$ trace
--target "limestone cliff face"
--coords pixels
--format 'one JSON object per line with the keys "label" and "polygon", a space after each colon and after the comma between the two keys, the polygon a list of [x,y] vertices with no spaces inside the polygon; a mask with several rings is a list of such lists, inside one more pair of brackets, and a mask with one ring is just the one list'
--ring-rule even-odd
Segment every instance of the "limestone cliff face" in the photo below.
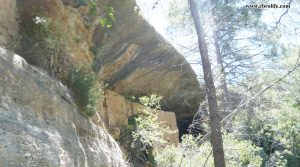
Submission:
{"label": "limestone cliff face", "polygon": [[73,100],[70,95],[68,89],[56,80],[48,76],[47,73],[39,68],[27,64],[25,60],[17,55],[0,47],[0,164],[4,167],[17,166],[30,167],[34,166],[53,167],[91,167],[126,166],[122,157],[122,153],[118,145],[106,131],[95,124],[90,120],[80,115]]}
{"label": "limestone cliff face", "polygon": [[18,30],[18,24],[16,20],[16,13],[15,9],[16,5],[16,1],[14,0],[1,0],[0,11],[0,44],[1,44],[7,47],[13,48],[14,46],[14,41],[17,36]]}
{"label": "limestone cliff face", "polygon": [[[76,66],[84,64],[93,64],[99,80],[105,81],[107,88],[117,92],[124,96],[142,96],[156,93],[163,96],[162,109],[169,111],[174,111],[178,119],[191,116],[197,111],[200,102],[204,97],[194,72],[186,60],[160,35],[149,24],[139,13],[139,9],[136,4],[135,0],[96,0],[99,10],[103,9],[103,6],[109,6],[114,8],[116,20],[113,23],[113,27],[109,29],[105,29],[99,25],[99,17],[89,16],[89,6],[85,4],[78,4],[77,0],[17,0],[17,4],[20,18],[20,23],[27,23],[37,16],[41,16],[45,17],[59,25],[64,36],[64,41],[60,48],[61,55],[55,64],[56,68],[50,71],[56,74],[57,78],[64,80],[71,66]],[[33,43],[32,46],[28,46],[28,40],[24,34],[21,38],[21,51],[18,52],[27,60],[31,63],[49,71],[49,65],[54,63],[51,55],[45,60],[40,60],[40,56],[33,57],[28,51],[34,47],[38,48],[38,44]],[[20,26],[21,32],[24,26]]]}
{"label": "limestone cliff face", "polygon": [[[99,72],[98,77],[106,82],[109,88],[125,96],[141,96],[148,95],[152,93],[156,93],[163,96],[162,108],[167,111],[174,111],[178,119],[193,115],[198,109],[199,103],[205,94],[200,94],[201,90],[195,74],[188,62],[160,35],[156,32],[154,28],[150,26],[148,22],[139,15],[139,9],[136,4],[135,0],[128,0],[124,1],[116,0],[110,0],[107,5],[114,7],[116,20],[110,30],[104,30],[99,27],[94,33],[93,38],[95,47],[99,49],[96,59],[96,68]],[[98,1],[100,5],[103,1]]]}
{"label": "limestone cliff face", "polygon": [[[0,46],[9,46],[20,45],[17,50],[27,61],[46,70],[61,81],[62,83],[66,83],[66,79],[69,71],[72,66],[79,66],[85,64],[93,65],[94,69],[97,73],[99,82],[104,80],[106,88],[114,91],[122,95],[123,97],[134,96],[138,97],[155,93],[163,96],[162,109],[166,111],[170,111],[175,112],[179,126],[187,118],[191,118],[197,110],[200,102],[204,97],[195,74],[186,60],[151,27],[140,15],[135,0],[95,0],[98,6],[100,11],[106,6],[114,7],[116,20],[115,20],[111,29],[105,29],[99,25],[99,16],[94,17],[89,15],[89,6],[76,0],[3,0],[0,6]],[[39,46],[39,42],[33,42],[29,46],[30,37],[24,35],[24,24],[31,23],[35,17],[44,17],[55,24],[58,32],[54,38],[61,35],[64,39],[59,45],[51,50],[47,50],[41,54],[37,53],[37,49],[44,48]],[[116,110],[106,111],[112,115],[104,114],[100,112],[92,118],[99,126],[108,122],[114,127],[114,121],[110,120],[115,113],[113,113],[121,108],[123,113],[123,106],[119,106]],[[53,52],[59,52],[59,58],[53,58]],[[118,134],[117,128],[110,128],[113,133]],[[19,43],[10,42],[15,38],[19,39]],[[127,110],[122,116],[129,116]],[[103,107],[99,106],[99,110],[105,110]],[[117,123],[126,123],[126,120]],[[18,22],[15,20],[18,15]],[[48,67],[54,67],[54,70]],[[29,26],[29,30],[33,29]]]}
{"label": "limestone cliff face", "polygon": [[[76,0],[2,0],[0,7],[0,47],[15,48],[24,59],[4,49],[0,48],[0,166],[84,166],[125,166],[121,150],[115,141],[106,130],[118,141],[120,138],[122,127],[127,126],[129,117],[144,109],[144,106],[126,100],[127,96],[142,96],[154,93],[163,96],[162,109],[170,112],[158,111],[158,118],[173,130],[177,130],[177,120],[192,116],[198,109],[200,99],[202,99],[201,90],[195,74],[185,59],[154,30],[140,15],[135,0],[96,0],[98,6],[110,6],[114,8],[116,18],[111,29],[104,29],[99,24],[99,17],[89,17],[89,7],[85,4],[80,6]],[[64,84],[71,66],[80,66],[84,64],[93,65],[99,81],[104,81],[106,88],[114,91],[106,90],[102,100],[97,104],[98,111],[91,119],[87,119],[80,115],[67,88],[53,78],[57,78]],[[58,44],[42,53],[37,50],[44,51],[40,40],[33,40],[30,33],[36,33],[30,24],[36,17],[43,18],[56,25],[51,30],[51,38],[45,36],[54,42],[58,39],[63,38]],[[165,137],[172,144],[178,144],[178,132]],[[27,64],[25,60],[39,68]],[[49,77],[49,73],[54,74]]]}

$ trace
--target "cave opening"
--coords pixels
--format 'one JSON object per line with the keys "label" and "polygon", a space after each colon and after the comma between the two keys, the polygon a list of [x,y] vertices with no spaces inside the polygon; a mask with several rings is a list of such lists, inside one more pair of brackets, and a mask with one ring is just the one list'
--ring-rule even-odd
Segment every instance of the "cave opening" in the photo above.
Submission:
{"label": "cave opening", "polygon": [[184,134],[189,134],[189,127],[192,123],[193,119],[193,117],[187,117],[189,118],[185,118],[178,120],[177,119],[177,124],[179,132],[179,139],[180,143],[182,141],[181,139]]}
{"label": "cave opening", "polygon": [[202,116],[198,116],[194,117],[189,117],[178,119],[177,120],[177,124],[179,132],[179,140],[181,143],[182,139],[181,141],[182,136],[186,134],[190,134],[196,137],[197,136],[200,134],[204,134],[205,133],[203,121]]}

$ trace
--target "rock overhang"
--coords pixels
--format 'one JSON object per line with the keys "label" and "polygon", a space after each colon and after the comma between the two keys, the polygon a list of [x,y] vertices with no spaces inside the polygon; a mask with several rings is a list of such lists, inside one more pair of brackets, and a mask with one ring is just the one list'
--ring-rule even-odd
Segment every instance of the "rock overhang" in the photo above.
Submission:
{"label": "rock overhang", "polygon": [[[81,10],[74,0],[63,0],[64,5],[57,0],[53,1],[45,0],[46,4],[36,0],[18,1],[24,7],[23,3],[29,5],[42,3],[41,7],[49,3],[46,9],[50,8],[48,12],[51,18],[53,14],[60,17],[54,17],[61,21],[67,18],[65,28],[70,29],[80,26],[81,30],[74,30],[71,34],[75,34],[84,31],[83,36],[89,36],[80,39],[84,49],[71,42],[65,49],[68,53],[67,58],[69,64],[63,66],[63,76],[66,76],[70,65],[78,65],[91,62],[92,57],[88,47],[98,48],[98,53],[94,59],[93,65],[98,73],[98,79],[105,81],[109,88],[121,94],[126,97],[131,96],[142,96],[155,93],[163,96],[162,107],[164,110],[176,112],[177,119],[193,116],[197,111],[200,103],[205,96],[203,90],[200,86],[195,73],[189,64],[182,55],[177,52],[175,48],[171,45],[141,16],[135,0],[128,0],[124,1],[116,0],[97,0],[98,6],[110,6],[114,8],[116,20],[113,23],[113,27],[109,29],[105,29],[100,26],[93,31],[83,26],[86,15],[78,11]],[[71,23],[76,18],[76,25]]]}
{"label": "rock overhang", "polygon": [[163,96],[162,105],[163,110],[174,111],[178,119],[191,116],[197,112],[199,105],[205,94],[198,81],[195,73],[190,65],[182,55],[178,53],[174,47],[170,44],[141,16],[135,0],[122,1],[116,0],[111,0],[107,5],[112,6],[115,11],[115,15],[116,19],[112,28],[108,30],[104,30],[99,27],[95,32],[93,37],[94,47],[99,48],[95,63],[95,67],[98,72],[99,79],[104,80],[109,88],[125,96],[142,96],[154,93]]}

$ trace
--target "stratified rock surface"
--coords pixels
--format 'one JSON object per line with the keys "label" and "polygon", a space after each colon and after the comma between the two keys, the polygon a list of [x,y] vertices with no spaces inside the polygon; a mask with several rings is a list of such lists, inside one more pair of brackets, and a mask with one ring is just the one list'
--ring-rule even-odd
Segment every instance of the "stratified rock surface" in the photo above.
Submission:
{"label": "stratified rock surface", "polygon": [[[204,91],[201,91],[196,75],[189,64],[182,55],[181,55],[160,35],[155,30],[139,13],[139,9],[136,4],[135,0],[110,0],[107,5],[113,7],[115,11],[115,20],[111,29],[106,30],[100,27],[95,32],[93,37],[95,47],[98,48],[98,52],[95,64],[96,68],[99,72],[98,76],[100,80],[105,80],[109,88],[125,96],[142,96],[154,93],[163,96],[162,108],[167,111],[174,111],[179,119],[185,117],[194,115],[198,109],[201,99],[204,99]],[[99,4],[103,4],[103,0],[98,0]]]}
{"label": "stratified rock surface", "polygon": [[[139,9],[135,0],[96,0],[97,6],[98,16],[91,16],[89,11],[90,7],[84,1],[70,0],[16,0],[3,0],[0,6],[0,45],[18,45],[17,53],[21,54],[29,63],[40,67],[46,70],[64,83],[72,66],[79,66],[85,64],[92,64],[98,74],[98,79],[106,82],[107,88],[112,90],[124,96],[143,96],[155,93],[163,96],[162,109],[175,112],[178,120],[184,118],[193,116],[198,109],[201,99],[204,99],[204,94],[197,80],[196,75],[189,64],[182,55],[177,52],[140,14]],[[33,20],[38,17],[45,18],[52,26],[56,27],[56,31],[52,30],[54,37],[63,41],[60,47],[58,56],[54,59],[49,51],[44,54],[49,54],[47,58],[42,58],[38,55],[36,56],[32,54],[32,49],[39,46],[38,42],[34,43],[33,37],[26,35],[27,31],[32,25]],[[112,24],[112,28],[104,28],[99,24],[99,18],[104,17],[105,7],[112,7],[114,10],[115,19]],[[11,42],[16,35],[20,43],[16,43]],[[18,15],[18,22],[16,22],[15,15]],[[61,34],[58,38],[56,34]]]}
{"label": "stratified rock surface", "polygon": [[19,56],[0,47],[0,166],[3,167],[99,167],[112,167],[125,166],[125,162],[122,158],[122,153],[118,145],[106,131],[96,125],[91,121],[80,115],[66,87],[59,82],[51,78],[42,70],[26,63],[24,59]]}

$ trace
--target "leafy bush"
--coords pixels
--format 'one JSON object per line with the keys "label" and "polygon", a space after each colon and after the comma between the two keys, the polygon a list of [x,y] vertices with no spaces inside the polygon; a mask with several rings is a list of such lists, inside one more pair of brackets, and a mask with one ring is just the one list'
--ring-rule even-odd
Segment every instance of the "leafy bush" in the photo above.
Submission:
{"label": "leafy bush", "polygon": [[[198,138],[191,135],[184,135],[182,138],[182,143],[178,147],[170,146],[167,147],[162,150],[158,150],[154,153],[155,161],[159,167],[171,167],[176,166],[187,167],[210,166],[214,166],[213,159],[211,143],[207,142],[202,145],[197,145]],[[224,143],[225,157],[226,165],[232,167],[244,167],[248,166],[255,167],[260,167],[262,164],[265,156],[261,148],[254,146],[248,141],[240,141],[235,139],[231,136],[227,135],[225,138]]]}
{"label": "leafy bush", "polygon": [[255,111],[251,114],[257,115],[254,120],[253,116],[250,120],[246,113],[241,114],[236,118],[236,122],[237,126],[242,128],[237,129],[236,134],[238,136],[242,139],[248,139],[252,141],[255,145],[262,147],[264,151],[270,158],[266,161],[266,166],[281,166],[296,167],[300,162],[300,133],[299,135],[300,127],[300,114],[299,109],[288,106],[281,106],[276,109],[261,111],[259,113]]}
{"label": "leafy bush", "polygon": [[162,97],[155,94],[151,94],[149,97],[145,96],[139,98],[139,102],[145,106],[153,109],[161,109],[160,104],[161,99],[162,101]]}
{"label": "leafy bush", "polygon": [[101,10],[105,11],[102,13],[104,13],[102,18],[100,20],[100,25],[105,28],[109,28],[108,29],[112,27],[113,21],[115,21],[115,13],[114,8],[105,6],[101,8],[103,9]]}
{"label": "leafy bush", "polygon": [[96,2],[93,0],[76,0],[76,3],[79,5],[88,5],[89,7],[89,12],[90,16],[101,16],[99,20],[99,23],[103,28],[107,28],[108,29],[112,27],[113,21],[115,21],[115,12],[113,7],[103,6],[98,6]]}
{"label": "leafy bush", "polygon": [[96,104],[99,97],[100,91],[99,92],[100,89],[98,85],[97,87],[96,80],[96,76],[91,67],[89,66],[83,66],[79,68],[74,68],[70,71],[69,75],[69,79],[70,85],[72,89],[76,95],[78,103],[83,112],[84,116],[93,116],[96,110],[95,109]]}
{"label": "leafy bush", "polygon": [[158,123],[158,118],[155,112],[153,111],[148,110],[144,110],[143,113],[142,113],[135,117],[135,126],[136,124],[135,130],[132,134],[134,141],[132,145],[134,147],[138,146],[141,150],[146,151],[148,147],[152,147],[159,146],[163,145],[167,143],[163,137],[166,134],[171,133],[170,129],[163,125],[163,123],[159,122]]}
{"label": "leafy bush", "polygon": [[64,31],[59,24],[52,20],[46,17],[42,14],[36,16],[32,18],[28,18],[24,16],[19,23],[21,40],[21,45],[20,52],[26,57],[27,57],[30,62],[36,65],[41,66],[49,71],[53,74],[58,71],[58,64],[64,54],[62,49],[64,45],[65,35]]}
{"label": "leafy bush", "polygon": [[163,122],[158,122],[157,112],[158,111],[154,109],[160,109],[160,106],[159,101],[162,98],[156,95],[152,95],[149,97],[143,97],[139,98],[140,102],[146,106],[147,108],[140,113],[135,116],[134,118],[134,122],[132,123],[135,127],[130,126],[130,129],[133,129],[132,134],[133,141],[131,145],[132,147],[133,148],[137,150],[138,154],[139,157],[143,157],[145,158],[140,158],[146,161],[150,161],[154,159],[152,155],[152,152],[154,148],[158,148],[164,146],[168,142],[164,139],[164,135],[173,133],[170,129],[169,127],[165,126]]}

